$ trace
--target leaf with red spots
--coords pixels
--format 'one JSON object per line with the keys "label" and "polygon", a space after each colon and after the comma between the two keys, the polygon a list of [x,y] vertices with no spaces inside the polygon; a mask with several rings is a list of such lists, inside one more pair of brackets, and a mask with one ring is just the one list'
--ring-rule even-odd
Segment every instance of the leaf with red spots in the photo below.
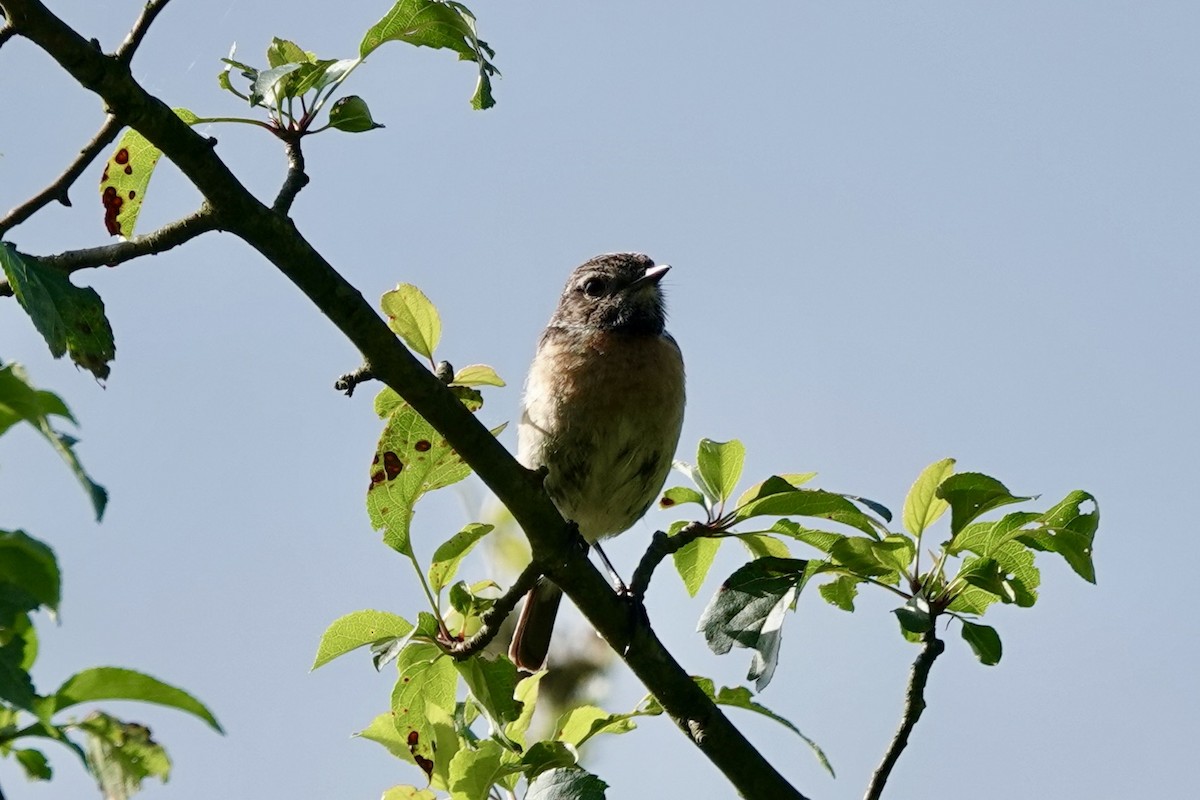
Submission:
{"label": "leaf with red spots", "polygon": [[[424,493],[458,482],[470,474],[470,469],[437,431],[409,405],[405,403],[390,389],[385,389],[376,400],[377,409],[383,409],[388,415],[388,420],[377,447],[370,470],[370,480],[367,497],[367,507],[373,528],[384,530],[384,542],[406,556],[413,557],[409,531],[415,503]],[[463,387],[453,387],[454,391],[472,411],[479,407],[479,392]]]}
{"label": "leaf with red spots", "polygon": [[427,707],[434,706],[449,714],[453,714],[458,677],[453,660],[446,656],[437,645],[427,642],[413,642],[402,650],[397,660],[398,678],[392,695],[391,712],[378,717],[359,735],[381,744],[396,756],[417,766],[427,765],[430,769],[421,768],[429,775],[433,765],[435,732]]}
{"label": "leaf with red spots", "polygon": [[62,272],[43,266],[36,260],[18,253],[10,244],[0,242],[0,263],[17,299],[47,343],[53,356],[57,359],[67,352],[76,364],[88,370],[103,381],[109,374],[109,364],[115,356],[115,345],[111,327],[105,315],[103,303],[94,289],[77,287]]}
{"label": "leaf with red spots", "polygon": [[[106,163],[100,183],[100,192],[106,229],[110,235],[128,238],[132,236],[148,185],[162,153],[159,149],[136,130],[128,129],[121,138],[113,154]],[[174,112],[190,126],[198,121],[197,116],[187,109],[177,108]]]}

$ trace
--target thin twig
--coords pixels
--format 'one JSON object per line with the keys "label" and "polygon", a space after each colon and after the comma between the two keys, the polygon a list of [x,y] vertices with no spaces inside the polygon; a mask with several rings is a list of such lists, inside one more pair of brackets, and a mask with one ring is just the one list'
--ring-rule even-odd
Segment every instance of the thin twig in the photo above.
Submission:
{"label": "thin twig", "polygon": [[113,115],[109,115],[102,126],[91,140],[80,152],[78,156],[56,180],[36,195],[10,211],[0,222],[0,237],[4,236],[9,230],[25,221],[52,201],[57,201],[66,206],[72,206],[68,194],[70,187],[93,161],[99,153],[113,141],[124,125]]}
{"label": "thin twig", "polygon": [[924,635],[924,644],[912,667],[907,690],[902,720],[880,764],[875,771],[863,800],[879,800],[892,770],[907,745],[910,734],[926,707],[924,693],[932,665],[944,650],[944,643],[937,636],[933,625]]}
{"label": "thin twig", "polygon": [[455,643],[447,648],[447,652],[457,660],[463,660],[477,653],[486,647],[497,635],[503,622],[512,611],[520,600],[532,587],[542,573],[536,562],[531,562],[504,594],[481,616],[481,629],[464,641]]}
{"label": "thin twig", "polygon": [[289,136],[284,139],[288,160],[288,169],[287,176],[272,207],[275,212],[282,214],[287,214],[299,192],[309,183],[310,179],[305,170],[305,163],[299,136]]}
{"label": "thin twig", "polygon": [[630,595],[639,599],[644,597],[655,569],[667,555],[671,555],[697,539],[712,532],[707,526],[699,522],[692,522],[672,537],[661,531],[655,531],[650,545],[645,552],[633,574],[629,589]]}
{"label": "thin twig", "polygon": [[118,48],[115,54],[116,59],[123,64],[128,65],[145,36],[152,22],[170,0],[149,0],[145,4],[141,13],[123,42]]}
{"label": "thin twig", "polygon": [[[215,212],[206,202],[197,212],[168,224],[151,233],[109,245],[70,251],[54,255],[37,257],[39,264],[60,270],[66,274],[88,268],[116,265],[140,257],[164,252],[207,232],[222,228]],[[12,287],[6,280],[0,280],[0,297],[13,295]]]}

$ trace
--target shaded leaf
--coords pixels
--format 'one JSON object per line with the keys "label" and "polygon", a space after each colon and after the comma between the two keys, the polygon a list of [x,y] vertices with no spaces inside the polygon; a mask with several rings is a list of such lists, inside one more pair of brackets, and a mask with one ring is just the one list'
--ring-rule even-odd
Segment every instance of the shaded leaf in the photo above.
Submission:
{"label": "shaded leaf", "polygon": [[1019,541],[1038,550],[1059,553],[1077,574],[1091,584],[1096,582],[1092,548],[1099,521],[1098,505],[1091,494],[1076,490],[1038,518],[1032,530],[1022,531],[1016,537]]}
{"label": "shaded leaf", "polygon": [[105,315],[103,302],[94,289],[77,287],[62,272],[43,266],[34,259],[20,254],[8,243],[0,242],[0,263],[18,301],[47,343],[52,355],[57,359],[68,352],[73,361],[103,381],[110,374],[109,363],[115,358],[115,345],[111,327]]}
{"label": "shaded leaf", "polygon": [[517,667],[506,657],[487,658],[481,654],[461,661],[453,661],[454,665],[464,680],[472,696],[499,729],[518,719],[522,710],[522,704],[514,698],[518,677]]}
{"label": "shaded leaf", "polygon": [[51,780],[52,772],[47,759],[43,753],[34,749],[19,749],[12,752],[24,770],[27,778],[32,781],[37,780]]}
{"label": "shaded leaf", "polygon": [[893,610],[904,633],[921,636],[931,629],[933,623],[929,604],[923,597],[914,596],[903,606]]}
{"label": "shaded leaf", "polygon": [[61,596],[61,577],[56,557],[48,545],[27,535],[22,531],[0,531],[0,584],[7,584],[5,592],[20,592],[23,600],[27,598],[28,602],[20,603],[20,611],[30,611],[43,606],[53,611],[57,611]]}
{"label": "shaded leaf", "polygon": [[935,492],[936,496],[949,504],[951,511],[951,536],[955,535],[974,519],[990,510],[1009,504],[1028,500],[1033,498],[1013,496],[999,480],[980,473],[958,473],[945,478]]}
{"label": "shaded leaf", "polygon": [[[833,777],[837,777],[825,753],[812,739],[801,732],[793,723],[753,700],[750,690],[746,687],[723,687],[714,694],[707,692],[718,705],[740,708],[751,711],[767,717],[789,729],[803,740],[809,747],[822,766]],[[706,679],[696,679],[698,683]]]}
{"label": "shaded leaf", "polygon": [[607,784],[596,776],[578,767],[551,769],[541,773],[531,781],[524,800],[603,800]]}
{"label": "shaded leaf", "polygon": [[860,581],[855,576],[849,575],[843,575],[818,587],[819,594],[829,603],[843,610],[851,612],[855,611],[854,602],[857,595],[857,586]]}
{"label": "shaded leaf", "polygon": [[356,95],[350,95],[338,99],[329,109],[329,123],[331,127],[346,132],[363,132],[385,127],[373,120],[367,104],[362,98]]}
{"label": "shaded leaf", "polygon": [[817,475],[816,471],[805,473],[789,473],[771,476],[765,480],[748,488],[738,498],[735,503],[735,508],[742,506],[754,499],[783,491],[789,491],[813,479]]}
{"label": "shaded leaf", "polygon": [[793,605],[800,590],[810,574],[808,561],[767,557],[750,562],[734,572],[724,583],[710,602],[699,621],[698,630],[703,633],[710,648],[718,655],[728,653],[734,646],[752,649],[754,653],[748,679],[755,680],[759,691],[769,683],[777,666],[784,614]]}
{"label": "shaded leaf", "polygon": [[566,743],[558,741],[539,741],[534,744],[523,754],[520,762],[526,774],[531,779],[539,774],[553,768],[575,766],[578,762],[578,752],[574,747]]}
{"label": "shaded leaf", "polygon": [[165,750],[151,738],[149,729],[137,723],[126,723],[101,712],[94,712],[75,727],[85,735],[89,769],[97,779],[106,800],[124,800],[139,791],[145,778],[156,778],[165,783],[169,777],[171,764]]}
{"label": "shaded leaf", "polygon": [[962,637],[968,643],[975,654],[983,665],[993,665],[998,664],[1002,656],[1002,646],[1000,638],[995,629],[989,626],[961,620],[962,624]]}

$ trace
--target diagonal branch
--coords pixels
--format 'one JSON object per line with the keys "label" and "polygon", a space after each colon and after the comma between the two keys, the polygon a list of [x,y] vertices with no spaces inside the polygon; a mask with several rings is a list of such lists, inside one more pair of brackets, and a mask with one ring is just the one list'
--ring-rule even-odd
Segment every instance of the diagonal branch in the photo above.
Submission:
{"label": "diagonal branch", "polygon": [[153,21],[170,0],[147,0],[141,13],[123,42],[115,52],[115,57],[123,64],[128,65],[137,49],[140,45]]}
{"label": "diagonal branch", "polygon": [[356,289],[341,276],[284,215],[262,204],[242,185],[204,139],[189,128],[164,102],[148,94],[132,77],[127,67],[100,53],[37,0],[0,0],[25,36],[56,59],[77,82],[100,95],[115,114],[162,150],[203,194],[213,208],[220,226],[243,239],[297,286],[360,351],[368,368],[439,431],[513,514],[529,540],[538,566],[571,597],[610,646],[617,651],[693,744],[720,769],[743,797],[804,800],[803,796],[753,747],[667,650],[648,625],[635,625],[624,600],[618,597],[581,549],[574,547],[569,527],[542,487],[541,476],[520,466],[512,456],[435,375],[417,361]]}
{"label": "diagonal branch", "polygon": [[[206,204],[196,212],[186,217],[166,225],[151,233],[109,245],[70,251],[59,254],[37,258],[40,264],[58,269],[67,274],[83,269],[104,266],[112,266],[147,255],[155,255],[180,245],[204,233],[219,229],[219,222],[212,208]],[[6,280],[0,280],[0,296],[12,296],[12,288]]]}
{"label": "diagonal branch", "polygon": [[499,632],[503,622],[512,611],[520,600],[533,586],[542,574],[536,563],[529,564],[504,594],[481,616],[481,629],[472,636],[461,642],[456,642],[446,649],[455,660],[462,660],[475,654],[487,647]]}
{"label": "diagonal branch", "polygon": [[630,585],[630,594],[636,598],[644,598],[654,571],[665,557],[673,554],[692,542],[712,532],[710,528],[699,522],[691,522],[672,537],[661,531],[656,531],[649,546],[643,555],[632,577]]}
{"label": "diagonal branch", "polygon": [[0,222],[0,237],[4,236],[9,230],[25,221],[54,200],[65,206],[71,206],[68,190],[88,166],[94,161],[98,154],[112,142],[124,125],[113,115],[109,115],[94,137],[80,152],[78,156],[58,178],[39,193],[10,211]]}
{"label": "diagonal branch", "polygon": [[875,771],[863,800],[879,800],[892,770],[907,745],[910,734],[925,709],[924,692],[932,665],[944,650],[944,643],[937,636],[933,626],[924,634],[924,646],[912,665],[901,723],[894,736],[880,764]]}

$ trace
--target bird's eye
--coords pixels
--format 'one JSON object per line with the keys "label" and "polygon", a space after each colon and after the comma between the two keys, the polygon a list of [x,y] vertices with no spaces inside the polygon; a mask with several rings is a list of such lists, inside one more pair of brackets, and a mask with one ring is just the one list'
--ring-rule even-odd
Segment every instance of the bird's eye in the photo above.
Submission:
{"label": "bird's eye", "polygon": [[581,289],[588,297],[596,298],[604,294],[606,287],[606,282],[599,278],[590,278],[582,284]]}

